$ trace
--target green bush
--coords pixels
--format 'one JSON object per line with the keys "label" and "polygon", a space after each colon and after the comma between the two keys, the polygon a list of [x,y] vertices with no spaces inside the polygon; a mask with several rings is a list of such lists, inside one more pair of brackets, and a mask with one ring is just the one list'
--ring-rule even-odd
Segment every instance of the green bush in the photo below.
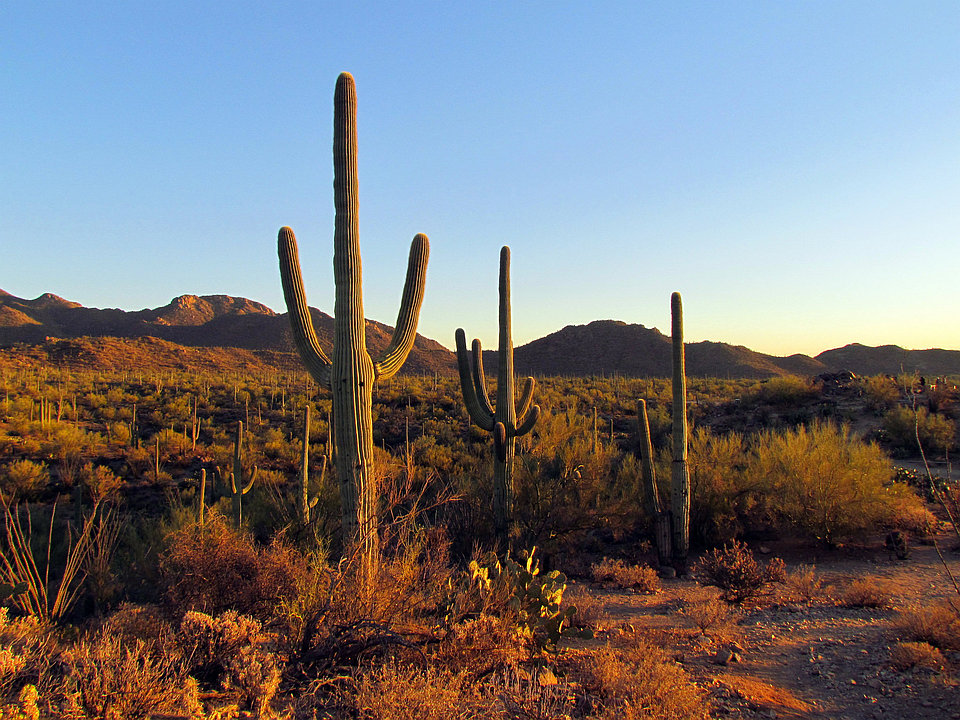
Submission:
{"label": "green bush", "polygon": [[32,496],[44,488],[49,480],[49,473],[45,465],[41,463],[36,463],[26,459],[16,461],[7,466],[0,477],[0,494],[6,502],[15,497],[23,498]]}
{"label": "green bush", "polygon": [[852,435],[848,427],[816,422],[810,426],[779,432],[764,432],[757,436],[749,472],[762,483],[770,509],[775,517],[788,523],[807,535],[830,546],[840,537],[863,533],[890,521],[910,491],[906,486],[893,484],[893,471],[889,459],[877,445],[863,441]]}
{"label": "green bush", "polygon": [[953,448],[956,431],[954,423],[943,415],[931,413],[924,407],[912,408],[900,406],[892,409],[883,416],[882,429],[894,452],[903,456],[919,455],[918,437],[925,453],[943,453]]}

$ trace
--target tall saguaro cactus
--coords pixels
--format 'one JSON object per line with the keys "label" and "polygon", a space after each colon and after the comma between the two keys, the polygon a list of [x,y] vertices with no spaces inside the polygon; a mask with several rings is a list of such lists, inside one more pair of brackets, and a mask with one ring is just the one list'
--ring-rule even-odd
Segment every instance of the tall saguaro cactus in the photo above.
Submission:
{"label": "tall saguaro cactus", "polygon": [[683,321],[681,295],[675,291],[671,296],[671,312],[672,326],[671,330],[673,367],[672,384],[673,417],[672,432],[672,443],[673,457],[671,479],[671,495],[673,538],[672,546],[674,562],[678,574],[684,571],[686,567],[689,544],[690,484],[687,462],[687,434],[685,358],[683,335]]}
{"label": "tall saguaro cactus", "polygon": [[420,307],[422,303],[429,250],[428,237],[417,233],[411,245],[405,284],[394,334],[384,353],[376,361],[367,353],[362,296],[357,165],[356,94],[353,76],[342,72],[337,81],[334,97],[334,201],[335,205],[334,264],[335,293],[333,350],[331,359],[322,350],[315,334],[305,295],[294,233],[289,227],[280,228],[278,250],[281,278],[294,340],[306,368],[319,384],[330,388],[332,393],[337,475],[340,489],[343,532],[348,544],[359,545],[364,558],[372,561],[377,550],[376,506],[378,497],[373,465],[372,414],[372,391],[375,380],[393,376],[405,361],[414,343]]}
{"label": "tall saguaro cactus", "polygon": [[456,330],[456,348],[461,388],[465,404],[472,421],[482,429],[493,433],[495,448],[493,503],[496,531],[502,541],[507,542],[513,513],[513,463],[515,452],[515,438],[529,432],[537,421],[540,411],[539,405],[531,405],[535,383],[531,376],[526,379],[519,406],[515,406],[511,307],[510,302],[510,248],[504,245],[500,254],[499,287],[499,329],[498,374],[496,409],[491,406],[486,387],[480,341],[476,339],[472,342],[473,368],[467,353],[464,330]]}

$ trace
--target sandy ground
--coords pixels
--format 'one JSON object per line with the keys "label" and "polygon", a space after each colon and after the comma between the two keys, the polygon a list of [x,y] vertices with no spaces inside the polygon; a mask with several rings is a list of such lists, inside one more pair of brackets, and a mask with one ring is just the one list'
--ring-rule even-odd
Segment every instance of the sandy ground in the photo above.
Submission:
{"label": "sandy ground", "polygon": [[[960,718],[960,653],[948,654],[949,667],[943,673],[929,670],[894,670],[889,663],[890,648],[899,638],[898,622],[904,612],[958,598],[933,545],[911,542],[909,560],[891,560],[880,537],[871,542],[814,557],[810,551],[770,545],[770,555],[785,557],[789,571],[802,563],[813,564],[826,589],[809,602],[783,588],[742,609],[729,627],[700,631],[678,611],[683,605],[703,598],[711,592],[688,579],[664,580],[662,592],[651,596],[594,587],[590,588],[608,616],[606,637],[631,632],[653,633],[712,697],[715,717],[721,718],[906,719]],[[846,607],[835,600],[853,579],[873,577],[888,599],[882,608]],[[960,554],[956,553],[957,537],[944,533],[936,539],[954,575],[960,578]],[[722,663],[731,648],[736,656]]]}

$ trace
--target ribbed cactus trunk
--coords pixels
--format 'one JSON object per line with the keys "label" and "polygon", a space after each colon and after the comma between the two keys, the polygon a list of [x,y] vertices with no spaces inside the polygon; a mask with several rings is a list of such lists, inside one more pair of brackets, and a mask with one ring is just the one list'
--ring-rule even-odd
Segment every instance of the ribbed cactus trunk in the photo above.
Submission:
{"label": "ribbed cactus trunk", "polygon": [[331,359],[325,355],[316,338],[303,286],[294,234],[288,227],[280,229],[278,241],[281,277],[294,340],[305,366],[319,384],[330,387],[332,394],[336,466],[341,500],[343,533],[347,543],[360,551],[366,560],[372,562],[377,554],[377,484],[373,465],[372,392],[375,379],[392,377],[401,367],[414,343],[419,312],[423,297],[429,245],[426,235],[416,234],[411,245],[405,284],[396,326],[390,344],[376,362],[368,354],[365,342],[358,218],[359,211],[357,166],[356,99],[355,83],[351,75],[343,73],[338,77],[334,99],[334,199],[335,203],[334,274],[336,288],[334,312],[334,345]]}
{"label": "ribbed cactus trunk", "polygon": [[654,467],[652,441],[650,436],[648,415],[645,400],[641,399],[638,402],[638,424],[641,460],[641,471],[648,513],[652,519],[658,556],[659,565],[664,568],[672,563],[671,515],[670,511],[664,511],[661,505]]}
{"label": "ribbed cactus trunk", "polygon": [[507,538],[513,518],[513,469],[515,454],[516,409],[514,403],[514,356],[512,338],[512,322],[510,280],[510,249],[506,246],[501,249],[499,273],[499,315],[498,376],[496,422],[504,431],[497,428],[494,435],[496,454],[494,466],[494,514],[498,536]]}
{"label": "ribbed cactus trunk", "polygon": [[343,509],[343,527],[346,537],[356,537],[362,545],[364,556],[371,557],[377,550],[376,511],[377,486],[372,473],[373,445],[372,418],[372,393],[375,377],[373,363],[365,345],[365,319],[362,300],[362,266],[359,241],[359,212],[355,85],[337,80],[334,101],[334,197],[336,218],[334,240],[334,276],[336,280],[334,315],[334,341],[331,374],[333,416],[338,447],[336,467]]}
{"label": "ribbed cactus trunk", "polygon": [[672,432],[672,448],[673,452],[671,494],[673,536],[672,541],[673,563],[679,575],[686,570],[689,545],[690,483],[687,462],[687,434],[685,358],[683,334],[683,321],[681,295],[675,292],[671,297],[673,375],[672,380],[673,417]]}
{"label": "ribbed cactus trunk", "polygon": [[535,383],[532,377],[527,377],[518,409],[515,404],[511,301],[510,296],[510,248],[504,245],[500,253],[498,379],[496,410],[491,406],[486,387],[480,341],[475,339],[472,345],[473,366],[467,353],[464,330],[456,330],[456,346],[461,389],[466,407],[473,422],[482,429],[492,433],[495,447],[493,489],[493,504],[495,531],[502,544],[509,545],[511,528],[513,523],[513,470],[516,437],[529,433],[539,417],[540,407],[531,404]]}

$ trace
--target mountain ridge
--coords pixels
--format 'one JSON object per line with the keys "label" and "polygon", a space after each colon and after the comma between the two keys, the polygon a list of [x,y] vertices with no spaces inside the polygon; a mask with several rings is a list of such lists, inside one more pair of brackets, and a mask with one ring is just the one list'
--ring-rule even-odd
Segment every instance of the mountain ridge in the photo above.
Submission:
{"label": "mountain ridge", "polygon": [[[134,311],[90,308],[48,292],[30,301],[0,290],[0,347],[21,343],[38,346],[55,339],[114,337],[131,341],[148,338],[191,348],[235,348],[246,352],[263,353],[287,366],[286,356],[294,351],[287,317],[254,300],[226,295],[179,295],[163,306]],[[712,341],[686,343],[688,376],[764,378],[786,375],[812,376],[847,369],[859,375],[890,374],[915,371],[932,377],[960,373],[960,351],[940,349],[908,350],[894,344],[874,347],[853,343],[823,352],[813,358],[799,353],[781,357],[756,352],[744,346]],[[667,377],[671,375],[671,338],[654,328],[609,319],[568,326],[514,349],[516,373],[542,376],[559,375],[587,376],[608,374]],[[455,354],[436,341],[418,334],[403,372],[454,374],[456,365]],[[383,350],[388,344],[394,328],[369,318],[366,327],[367,344],[373,355]],[[333,317],[313,307],[310,312],[321,346],[332,347]],[[496,374],[496,350],[484,350],[484,363],[487,374]],[[52,357],[68,357],[67,345],[51,346]],[[138,358],[139,349],[130,348]]]}

